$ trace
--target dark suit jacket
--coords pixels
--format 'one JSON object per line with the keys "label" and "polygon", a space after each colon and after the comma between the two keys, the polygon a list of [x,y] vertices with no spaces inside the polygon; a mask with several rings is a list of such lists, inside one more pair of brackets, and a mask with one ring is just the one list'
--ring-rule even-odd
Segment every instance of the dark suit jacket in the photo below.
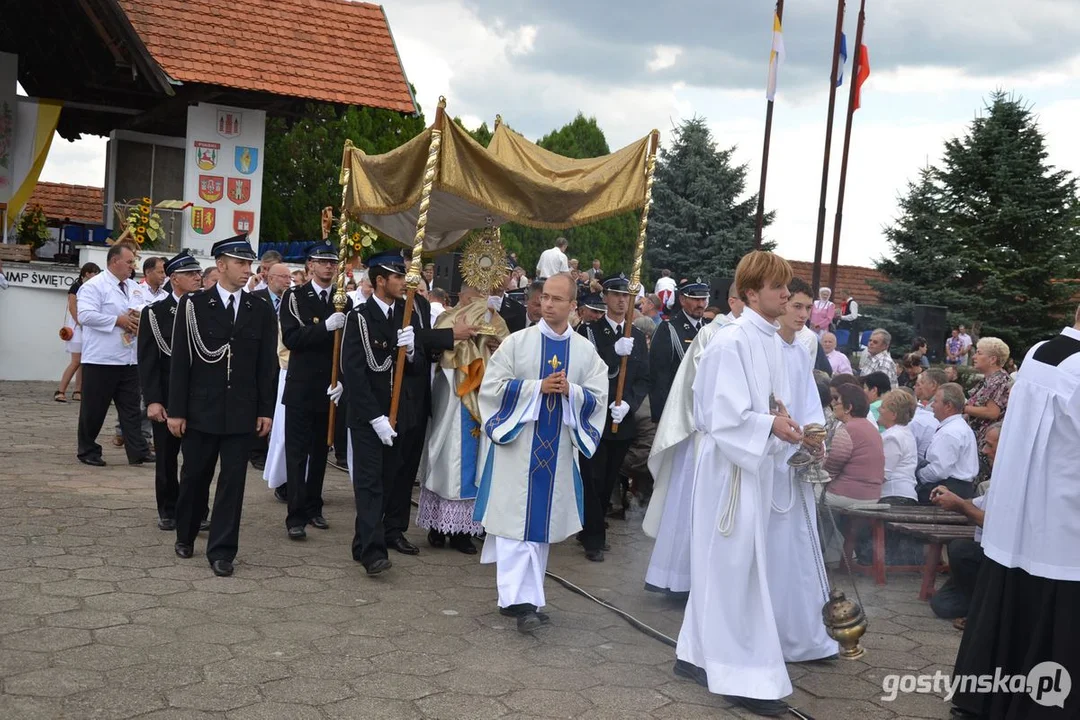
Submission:
{"label": "dark suit jacket", "polygon": [[[649,392],[649,360],[646,337],[639,329],[632,328],[634,347],[627,364],[627,372],[622,400],[630,405],[630,411],[619,426],[619,432],[613,436],[611,432],[611,413],[608,409],[603,436],[606,439],[631,440],[635,437],[637,426],[635,414]],[[609,388],[609,405],[615,402],[618,380],[622,357],[615,352],[614,345],[618,338],[605,316],[594,322],[580,325],[579,332],[589,338],[595,345],[597,352],[608,366]]]}
{"label": "dark suit jacket", "polygon": [[[277,354],[277,320],[270,306],[242,290],[235,322],[230,322],[228,311],[215,287],[183,297],[178,305],[173,336],[173,350],[167,411],[170,418],[185,418],[190,429],[212,434],[254,433],[257,417],[273,418],[276,380],[279,369]],[[231,343],[231,359],[224,357],[216,363],[206,363],[191,345],[188,329],[187,309],[193,307],[199,337],[207,350],[211,352]]]}
{"label": "dark suit jacket", "polygon": [[[328,332],[325,326],[326,318],[336,311],[331,301],[323,304],[313,283],[309,282],[301,286],[286,290],[281,299],[280,319],[282,342],[290,351],[286,382],[282,396],[282,403],[287,406],[300,407],[319,412],[329,412],[329,401],[325,393],[330,384],[333,361],[334,332]],[[352,308],[351,298],[347,303],[345,313],[350,312]]]}
{"label": "dark suit jacket", "polygon": [[167,405],[169,398],[170,357],[162,352],[150,326],[151,316],[155,319],[163,343],[171,349],[174,323],[177,305],[173,295],[169,293],[167,297],[148,306],[141,315],[137,345],[139,378],[144,402],[148,406],[155,403]]}
{"label": "dark suit jacket", "polygon": [[[395,302],[393,324],[388,320],[373,298],[348,313],[342,342],[341,365],[344,386],[348,395],[347,422],[350,427],[362,427],[381,416],[388,416],[391,402],[394,367],[397,357],[397,330],[401,328],[404,314],[405,300]],[[399,434],[417,423],[421,408],[409,402],[405,391],[410,382],[407,378],[403,384],[396,429]],[[424,351],[418,334],[424,329],[420,326],[419,313],[414,312],[410,323],[417,335],[414,362],[408,363],[405,370],[406,378],[420,374],[427,382],[427,365],[418,361]]]}
{"label": "dark suit jacket", "polygon": [[[250,292],[253,297],[257,297],[265,301],[273,310],[274,308],[273,301],[271,297],[270,292],[267,288],[264,288]],[[282,300],[284,299],[284,295],[282,295]]]}
{"label": "dark suit jacket", "polygon": [[684,354],[689,347],[698,331],[680,310],[674,317],[659,324],[653,336],[650,349],[649,368],[650,376],[649,385],[650,411],[653,422],[659,422],[676,373],[684,356],[676,352],[675,345],[679,346]]}
{"label": "dark suit jacket", "polygon": [[525,306],[520,302],[508,296],[504,296],[499,313],[507,324],[508,330],[512,333],[524,329],[527,325],[527,312]]}
{"label": "dark suit jacket", "polygon": [[431,310],[429,301],[418,293],[414,298],[414,307],[413,316],[417,321],[421,329],[416,332],[417,346],[423,349],[423,353],[415,356],[416,373],[406,373],[403,390],[403,402],[407,401],[418,409],[417,423],[422,424],[427,416],[430,416],[432,404],[430,367],[433,363],[437,362],[442,353],[453,348],[454,344],[453,332],[452,328],[434,329],[431,322]]}

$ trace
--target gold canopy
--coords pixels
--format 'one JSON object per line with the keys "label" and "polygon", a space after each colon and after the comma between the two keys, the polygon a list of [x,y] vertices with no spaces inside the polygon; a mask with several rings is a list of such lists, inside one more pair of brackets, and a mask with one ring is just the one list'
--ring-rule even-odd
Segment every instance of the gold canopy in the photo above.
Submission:
{"label": "gold canopy", "polygon": [[[446,115],[441,116],[442,144],[431,196],[423,253],[445,252],[460,242],[469,231],[511,221],[530,227],[567,229],[644,206],[649,135],[603,158],[569,159],[541,148],[500,123],[486,149]],[[429,129],[389,153],[368,155],[348,144],[343,154],[342,175],[348,179],[344,194],[344,211],[411,249],[417,225],[424,171],[433,129]]]}

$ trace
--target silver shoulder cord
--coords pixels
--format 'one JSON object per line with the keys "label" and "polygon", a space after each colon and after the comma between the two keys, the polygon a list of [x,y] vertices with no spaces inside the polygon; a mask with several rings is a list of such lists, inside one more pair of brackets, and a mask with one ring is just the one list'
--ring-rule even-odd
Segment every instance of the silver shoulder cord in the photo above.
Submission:
{"label": "silver shoulder cord", "polygon": [[685,351],[684,350],[673,325],[669,321],[669,334],[673,349],[676,356],[680,362],[684,359]]}
{"label": "silver shoulder cord", "polygon": [[149,308],[145,309],[149,316],[149,322],[152,333],[160,352],[167,357],[171,357],[171,347],[165,342],[160,330],[159,325],[156,318],[156,314]]}
{"label": "silver shoulder cord", "polygon": [[288,308],[290,312],[300,325],[302,327],[306,325],[302,320],[299,314],[296,296],[296,291],[290,293]]}
{"label": "silver shoulder cord", "polygon": [[[188,334],[191,345],[201,360],[208,364],[216,364],[226,357],[227,375],[231,377],[231,340],[216,350],[211,351],[205,345],[198,330],[194,304],[189,301],[186,310],[186,317],[188,325]],[[194,357],[193,355],[189,357],[189,366],[193,361]]]}
{"label": "silver shoulder cord", "polygon": [[373,351],[370,345],[370,340],[366,321],[360,313],[355,313],[357,318],[361,336],[361,343],[364,349],[365,357],[369,369],[373,372],[387,372],[391,367],[393,359],[393,355],[388,356],[383,363],[376,363],[374,357]]}

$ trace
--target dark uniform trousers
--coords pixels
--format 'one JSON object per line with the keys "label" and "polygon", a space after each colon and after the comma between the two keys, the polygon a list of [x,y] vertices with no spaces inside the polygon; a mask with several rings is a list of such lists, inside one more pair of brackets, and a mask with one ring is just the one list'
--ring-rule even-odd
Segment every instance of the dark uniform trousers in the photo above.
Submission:
{"label": "dark uniform trousers", "polygon": [[584,509],[584,523],[582,541],[586,550],[600,550],[606,542],[605,514],[611,507],[610,498],[618,480],[620,469],[633,441],[632,433],[624,432],[626,439],[602,438],[591,460],[579,455],[579,462],[582,473]]}
{"label": "dark uniform trousers", "polygon": [[[384,516],[387,512],[388,500],[394,494],[401,465],[401,450],[397,445],[385,447],[370,424],[349,428],[352,444],[353,466],[350,470],[353,484],[356,515],[352,552],[353,559],[367,566],[376,559],[388,557]],[[406,496],[405,502],[407,509],[410,496]]]}
{"label": "dark uniform trousers", "polygon": [[193,508],[207,508],[215,467],[220,459],[220,473],[213,506],[213,519],[208,539],[206,554],[208,561],[224,560],[233,561],[237,553],[241,515],[248,458],[253,433],[227,434],[211,434],[188,428],[182,440],[182,450],[185,459],[177,504],[177,542],[194,545],[202,518]]}
{"label": "dark uniform trousers", "polygon": [[425,442],[428,417],[424,416],[417,425],[403,431],[393,442],[398,449],[398,469],[393,477],[397,478],[394,482],[388,483],[384,497],[386,538],[390,540],[402,537],[409,527],[411,508],[412,492],[418,473]]}
{"label": "dark uniform trousers", "polygon": [[136,365],[116,365],[82,364],[83,398],[80,407],[77,436],[79,459],[101,458],[103,448],[96,441],[104,423],[110,403],[115,404],[125,442],[125,449],[129,463],[139,460],[149,455],[149,446],[141,430],[141,398],[140,383]]}
{"label": "dark uniform trousers", "polygon": [[304,527],[311,518],[321,516],[323,504],[322,494],[328,453],[329,449],[326,440],[329,422],[329,412],[314,411],[309,408],[285,405],[285,450],[287,481],[288,509],[285,527]]}
{"label": "dark uniform trousers", "polygon": [[175,519],[179,488],[178,481],[178,458],[182,443],[181,439],[174,436],[168,430],[167,423],[153,422],[152,427],[156,452],[155,471],[155,491],[157,503],[158,517],[165,519]]}

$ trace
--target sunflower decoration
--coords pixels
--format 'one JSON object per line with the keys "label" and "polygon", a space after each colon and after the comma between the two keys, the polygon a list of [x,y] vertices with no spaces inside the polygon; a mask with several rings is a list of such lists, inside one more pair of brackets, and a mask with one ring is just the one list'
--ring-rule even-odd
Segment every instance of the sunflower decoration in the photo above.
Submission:
{"label": "sunflower decoration", "polygon": [[148,197],[144,197],[139,201],[128,202],[129,208],[126,219],[132,238],[140,248],[153,249],[164,235],[160,215],[154,211],[152,199]]}
{"label": "sunflower decoration", "polygon": [[393,243],[387,240],[375,229],[364,223],[350,220],[346,225],[346,231],[344,239],[347,260],[355,260],[362,263],[365,258],[393,247]]}

